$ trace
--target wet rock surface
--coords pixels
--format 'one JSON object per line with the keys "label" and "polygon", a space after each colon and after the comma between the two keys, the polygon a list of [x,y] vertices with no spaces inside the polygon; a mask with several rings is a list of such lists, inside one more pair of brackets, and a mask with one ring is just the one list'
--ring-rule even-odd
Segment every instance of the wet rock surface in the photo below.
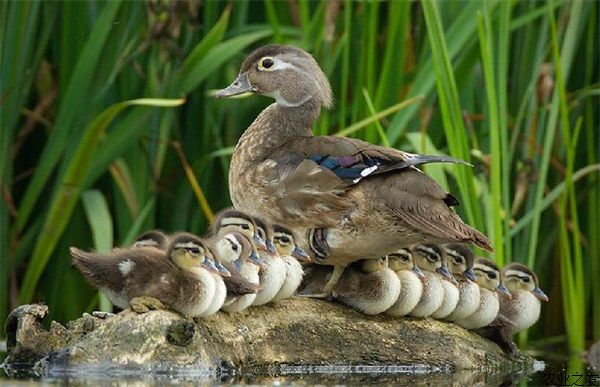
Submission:
{"label": "wet rock surface", "polygon": [[365,316],[343,306],[324,301],[304,298],[294,298],[277,304],[251,308],[243,312],[230,314],[222,313],[196,321],[189,320],[174,312],[161,310],[141,314],[128,310],[112,315],[84,315],[64,326],[53,321],[48,331],[41,326],[48,307],[40,304],[22,305],[10,314],[6,328],[8,356],[3,365],[9,376],[25,369],[32,370],[39,376],[62,375],[85,371],[88,376],[96,369],[101,374],[119,372],[200,373],[205,376],[224,378],[243,375],[242,381],[261,381],[261,376],[327,374],[329,370],[341,370],[349,374],[366,373],[457,373],[470,370],[483,371],[502,380],[502,375],[530,368],[533,360],[525,355],[514,359],[507,357],[497,345],[456,325],[429,319],[393,318],[385,316]]}

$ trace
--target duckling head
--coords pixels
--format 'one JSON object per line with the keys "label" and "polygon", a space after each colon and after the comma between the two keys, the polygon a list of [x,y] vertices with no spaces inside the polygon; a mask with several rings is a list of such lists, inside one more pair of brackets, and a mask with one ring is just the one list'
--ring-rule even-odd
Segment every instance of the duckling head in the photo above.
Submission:
{"label": "duckling head", "polygon": [[214,264],[214,259],[204,241],[195,235],[187,233],[180,233],[173,238],[167,252],[168,257],[181,269],[192,272],[196,272],[202,268],[216,273],[220,272]]}
{"label": "duckling head", "polygon": [[241,233],[251,240],[254,245],[261,249],[266,250],[267,248],[264,240],[258,234],[256,225],[253,217],[245,212],[233,209],[226,209],[217,214],[216,219],[212,227],[212,234],[221,236],[230,232],[237,232]]}
{"label": "duckling head", "polygon": [[169,237],[161,230],[151,230],[140,235],[135,241],[132,246],[132,248],[147,247],[153,247],[163,251],[165,251],[168,249],[169,241]]}
{"label": "duckling head", "polygon": [[525,291],[529,291],[539,299],[547,302],[549,299],[547,295],[540,289],[537,275],[528,267],[519,263],[512,263],[504,268],[503,273],[507,288],[512,292]]}
{"label": "duckling head", "polygon": [[275,246],[280,256],[292,256],[300,261],[307,262],[311,262],[311,258],[300,246],[296,245],[295,241],[295,237],[292,231],[284,226],[278,225],[273,225],[274,240]]}
{"label": "duckling head", "polygon": [[265,45],[252,52],[243,63],[238,76],[232,84],[218,93],[215,97],[220,98],[228,97],[248,92],[257,93],[275,98],[278,105],[285,107],[298,107],[308,102],[315,104],[319,107],[324,106],[328,108],[332,105],[332,94],[330,85],[325,75],[314,58],[303,50],[296,47],[285,45]]}
{"label": "duckling head", "polygon": [[264,241],[265,241],[266,249],[269,253],[277,255],[278,253],[274,243],[274,234],[272,226],[259,217],[254,217],[254,221],[256,226],[256,231],[259,237]]}
{"label": "duckling head", "polygon": [[396,252],[388,255],[389,268],[395,272],[399,272],[404,270],[413,272],[420,278],[424,278],[424,275],[420,268],[417,266],[413,255],[409,249],[401,249]]}
{"label": "duckling head", "polygon": [[411,250],[416,259],[416,263],[422,270],[426,270],[432,272],[436,272],[448,279],[452,281],[454,278],[448,269],[444,252],[438,245],[430,244],[420,244],[413,247]]}
{"label": "duckling head", "polygon": [[474,259],[474,255],[469,248],[462,244],[444,244],[444,250],[448,259],[448,265],[452,273],[456,276],[462,275],[469,280],[475,282],[476,278],[473,271]]}
{"label": "duckling head", "polygon": [[[239,252],[238,258],[232,262],[236,270],[241,271],[243,265],[247,262],[262,267],[264,266],[264,263],[259,256],[256,251],[253,244],[248,237],[244,234],[237,232],[229,234],[229,235],[236,239],[237,242],[241,248]],[[233,250],[233,244],[232,247]]]}
{"label": "duckling head", "polygon": [[473,269],[476,279],[477,284],[482,287],[492,291],[496,291],[510,298],[511,294],[502,281],[501,272],[498,266],[492,261],[482,257],[476,259]]}
{"label": "duckling head", "polygon": [[381,257],[383,258],[375,259],[366,259],[361,262],[361,270],[365,273],[373,273],[388,267],[388,261],[387,257]]}

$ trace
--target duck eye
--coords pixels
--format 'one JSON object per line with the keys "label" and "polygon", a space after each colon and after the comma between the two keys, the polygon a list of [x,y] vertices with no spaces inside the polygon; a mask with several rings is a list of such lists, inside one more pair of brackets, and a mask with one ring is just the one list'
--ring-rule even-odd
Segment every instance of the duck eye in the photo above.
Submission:
{"label": "duck eye", "polygon": [[200,254],[200,249],[198,248],[191,248],[187,250],[193,255],[197,255]]}
{"label": "duck eye", "polygon": [[528,277],[524,278],[522,278],[523,282],[528,283],[530,282],[530,278]]}
{"label": "duck eye", "polygon": [[232,244],[232,250],[234,251],[238,251],[238,245],[234,244]]}
{"label": "duck eye", "polygon": [[488,278],[491,279],[496,279],[497,277],[496,273],[487,273]]}
{"label": "duck eye", "polygon": [[404,262],[409,262],[409,257],[407,256],[400,256],[400,259]]}
{"label": "duck eye", "polygon": [[281,237],[280,240],[282,243],[286,244],[290,243],[290,242],[289,238],[285,237]]}
{"label": "duck eye", "polygon": [[274,60],[272,58],[266,57],[268,58],[263,58],[260,63],[259,67],[266,69],[267,69],[271,68],[274,64]]}
{"label": "duck eye", "polygon": [[251,227],[247,224],[241,224],[241,228],[245,230],[249,230],[250,228]]}

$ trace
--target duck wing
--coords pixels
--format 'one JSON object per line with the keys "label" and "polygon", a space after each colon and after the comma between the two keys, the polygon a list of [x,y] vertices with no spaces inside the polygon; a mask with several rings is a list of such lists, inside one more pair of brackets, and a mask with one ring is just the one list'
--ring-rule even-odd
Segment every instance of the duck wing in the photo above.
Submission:
{"label": "duck wing", "polygon": [[464,161],[441,155],[422,155],[405,152],[392,148],[374,145],[358,139],[334,136],[307,136],[291,139],[272,153],[272,159],[285,161],[290,166],[298,166],[302,160],[307,159],[332,172],[338,178],[343,181],[344,186],[350,186],[358,183],[365,178],[424,164],[438,162],[468,164]]}

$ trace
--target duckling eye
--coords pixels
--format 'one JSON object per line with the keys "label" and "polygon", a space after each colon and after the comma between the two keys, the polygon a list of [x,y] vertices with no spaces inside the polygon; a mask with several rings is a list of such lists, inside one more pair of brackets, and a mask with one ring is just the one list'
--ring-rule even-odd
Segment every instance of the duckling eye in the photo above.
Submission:
{"label": "duckling eye", "polygon": [[251,227],[247,224],[241,224],[241,228],[245,230],[249,230],[250,228]]}
{"label": "duckling eye", "polygon": [[462,257],[455,257],[454,259],[455,263],[460,264],[464,261],[463,260]]}
{"label": "duckling eye", "polygon": [[286,244],[290,243],[290,241],[288,237],[282,237],[281,236],[280,241],[282,244]]}
{"label": "duckling eye", "polygon": [[264,57],[259,63],[259,68],[263,69],[267,69],[271,68],[274,64],[274,60],[273,59],[269,57]]}
{"label": "duckling eye", "polygon": [[198,248],[189,248],[188,250],[192,255],[196,255],[200,254],[200,249]]}
{"label": "duckling eye", "polygon": [[238,245],[234,244],[232,244],[232,250],[237,252],[238,250]]}
{"label": "duckling eye", "polygon": [[522,278],[522,281],[526,283],[529,283],[530,282],[530,278],[528,277],[524,278]]}
{"label": "duckling eye", "polygon": [[427,257],[428,260],[432,262],[436,262],[438,259],[438,257],[436,255],[432,254],[428,254]]}
{"label": "duckling eye", "polygon": [[497,277],[496,273],[487,273],[488,278],[491,279],[496,279]]}
{"label": "duckling eye", "polygon": [[400,256],[400,259],[404,262],[409,262],[409,257],[407,256]]}

